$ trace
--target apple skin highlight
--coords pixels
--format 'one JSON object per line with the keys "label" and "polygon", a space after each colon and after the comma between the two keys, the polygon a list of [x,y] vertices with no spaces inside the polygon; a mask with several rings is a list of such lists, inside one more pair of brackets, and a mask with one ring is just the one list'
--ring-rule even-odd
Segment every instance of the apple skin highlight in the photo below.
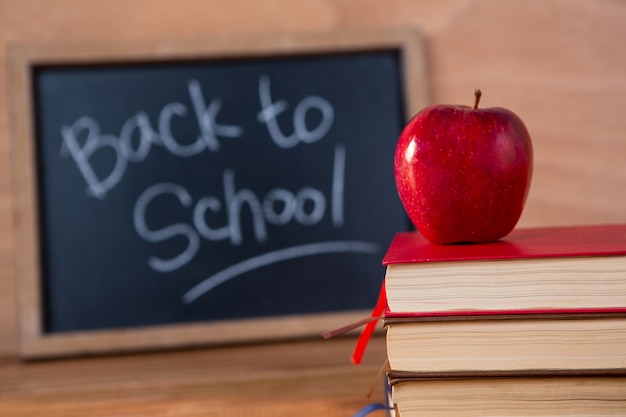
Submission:
{"label": "apple skin highlight", "polygon": [[479,91],[474,107],[455,105],[438,105],[425,108],[412,118],[399,136],[394,161],[394,170],[398,194],[410,219],[421,234],[431,242],[439,244],[466,243],[484,243],[502,238],[512,231],[521,216],[531,183],[533,163],[533,150],[530,136],[522,120],[510,110],[497,107],[478,109]]}

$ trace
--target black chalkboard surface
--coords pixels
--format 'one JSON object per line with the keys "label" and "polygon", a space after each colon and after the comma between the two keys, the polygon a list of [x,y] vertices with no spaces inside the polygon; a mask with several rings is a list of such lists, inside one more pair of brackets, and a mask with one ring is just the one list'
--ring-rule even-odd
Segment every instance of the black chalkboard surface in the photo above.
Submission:
{"label": "black chalkboard surface", "polygon": [[[168,340],[168,345],[270,338],[282,334],[264,326],[263,334],[247,331],[251,325],[299,318],[298,334],[320,332],[319,325],[307,326],[307,317],[325,318],[325,326],[333,326],[330,317],[366,311],[374,305],[385,272],[380,262],[394,233],[410,227],[396,193],[393,175],[395,141],[417,100],[407,97],[407,43],[416,44],[415,35],[387,37],[387,44],[358,37],[338,48],[327,36],[313,48],[309,39],[300,50],[295,40],[288,51],[263,44],[262,53],[253,48],[237,54],[203,53],[192,55],[95,55],[82,59],[31,60],[28,77],[32,100],[33,189],[36,203],[33,214],[37,235],[38,340],[44,354],[46,340],[156,329],[171,332],[189,325],[213,334],[212,325],[235,329],[243,323],[247,326],[231,335]],[[68,342],[61,353],[77,350]],[[80,352],[101,350],[88,344]],[[150,337],[136,347],[151,347]],[[126,348],[113,342],[106,349]]]}

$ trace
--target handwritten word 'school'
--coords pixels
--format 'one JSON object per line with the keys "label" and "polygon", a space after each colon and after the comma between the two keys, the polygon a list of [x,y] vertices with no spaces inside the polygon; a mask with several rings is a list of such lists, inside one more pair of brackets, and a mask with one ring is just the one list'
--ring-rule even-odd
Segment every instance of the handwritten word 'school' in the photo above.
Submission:
{"label": "handwritten word 'school'", "polygon": [[[236,172],[232,169],[225,169],[221,178],[223,195],[207,195],[195,201],[186,188],[179,184],[168,182],[157,183],[145,189],[136,200],[133,211],[133,225],[136,233],[145,241],[155,243],[181,237],[186,239],[186,247],[178,254],[166,259],[153,256],[148,259],[149,267],[158,272],[172,272],[188,264],[198,253],[202,239],[213,242],[226,240],[233,246],[241,245],[244,239],[241,224],[242,207],[252,216],[252,235],[257,242],[265,242],[269,239],[268,225],[279,226],[295,223],[304,226],[313,226],[327,218],[335,228],[342,227],[344,218],[344,185],[346,162],[346,149],[338,143],[334,148],[332,180],[327,194],[307,184],[296,190],[275,187],[261,197],[253,189],[236,184]],[[141,163],[147,159],[153,146],[162,147],[175,157],[186,158],[205,152],[217,154],[224,140],[244,140],[245,134],[243,126],[218,122],[222,105],[221,97],[214,97],[207,103],[198,80],[190,80],[186,86],[192,108],[180,102],[172,102],[163,106],[158,115],[155,127],[146,112],[139,111],[124,122],[118,135],[103,133],[97,120],[88,114],[61,128],[62,145],[61,154],[74,162],[87,185],[87,195],[103,200],[123,179],[128,163]],[[332,127],[335,115],[331,103],[319,96],[306,96],[294,106],[291,119],[285,117],[279,118],[290,106],[286,100],[273,100],[271,92],[271,79],[267,76],[261,76],[258,81],[258,95],[260,108],[256,120],[265,127],[268,137],[278,149],[290,149],[300,145],[311,145],[323,139]],[[166,198],[175,198],[182,207],[189,210],[190,221],[186,223],[174,223],[159,229],[149,229],[145,213]],[[174,135],[171,128],[173,118],[187,119],[198,126],[198,135],[190,141]],[[103,170],[107,175],[98,175],[92,164],[92,158],[100,151],[114,153],[110,168]],[[314,127],[307,124],[308,112],[319,113]]]}
{"label": "handwritten word 'school'", "polygon": [[[343,194],[345,170],[345,149],[341,146],[337,146],[334,153],[334,165],[330,194],[327,198],[322,191],[312,187],[303,187],[294,192],[281,188],[274,188],[261,197],[250,188],[237,188],[235,182],[235,173],[229,169],[223,172],[223,196],[204,196],[194,203],[192,196],[183,186],[173,183],[158,183],[146,189],[137,199],[134,209],[133,218],[135,231],[146,241],[155,243],[182,236],[187,242],[186,248],[179,254],[168,259],[164,259],[154,256],[149,258],[148,263],[156,272],[170,272],[181,268],[194,258],[200,247],[200,238],[213,242],[226,240],[236,247],[243,242],[241,223],[242,208],[247,207],[252,217],[253,236],[257,242],[266,242],[268,238],[268,225],[281,226],[293,223],[305,226],[313,226],[321,222],[325,217],[329,217],[334,227],[340,227],[343,223]],[[176,197],[180,205],[190,210],[190,223],[176,223],[152,231],[146,223],[146,211],[151,209],[158,211],[159,200]],[[227,220],[216,226],[216,219],[223,219]]]}

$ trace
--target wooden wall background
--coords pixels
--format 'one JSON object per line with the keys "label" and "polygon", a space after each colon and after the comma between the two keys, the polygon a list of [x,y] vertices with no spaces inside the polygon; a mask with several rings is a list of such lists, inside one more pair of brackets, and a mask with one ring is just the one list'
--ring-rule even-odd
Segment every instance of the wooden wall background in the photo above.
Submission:
{"label": "wooden wall background", "polygon": [[12,209],[9,126],[6,69],[6,45],[19,42],[62,41],[91,41],[166,38],[180,39],[266,32],[290,32],[410,26],[418,28],[425,36],[429,62],[430,96],[433,103],[471,104],[473,88],[480,87],[483,92],[481,106],[504,106],[516,112],[526,123],[534,142],[536,164],[531,192],[519,226],[530,226],[626,222],[626,6],[626,2],[617,0],[300,0],[265,0],[261,2],[244,0],[53,0],[0,0],[0,355],[16,355],[18,338],[16,312]]}

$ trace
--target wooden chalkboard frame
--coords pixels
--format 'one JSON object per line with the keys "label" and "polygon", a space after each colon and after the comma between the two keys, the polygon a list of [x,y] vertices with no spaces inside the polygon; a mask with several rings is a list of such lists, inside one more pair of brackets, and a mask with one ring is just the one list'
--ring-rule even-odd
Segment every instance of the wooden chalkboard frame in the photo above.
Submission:
{"label": "wooden chalkboard frame", "polygon": [[295,54],[397,50],[400,56],[407,118],[427,104],[426,67],[422,39],[415,30],[398,29],[361,32],[337,32],[285,35],[266,35],[243,38],[227,37],[193,40],[170,40],[98,44],[49,44],[19,45],[9,49],[9,88],[11,108],[14,219],[18,313],[20,336],[20,351],[23,358],[36,358],[172,348],[273,339],[307,337],[364,317],[368,312],[352,312],[239,320],[226,322],[178,324],[119,330],[103,330],[48,334],[44,332],[43,324],[45,312],[42,303],[42,292],[38,214],[39,205],[37,187],[33,85],[32,70],[35,66],[52,65],[103,63],[133,63],[220,58],[279,56]]}

